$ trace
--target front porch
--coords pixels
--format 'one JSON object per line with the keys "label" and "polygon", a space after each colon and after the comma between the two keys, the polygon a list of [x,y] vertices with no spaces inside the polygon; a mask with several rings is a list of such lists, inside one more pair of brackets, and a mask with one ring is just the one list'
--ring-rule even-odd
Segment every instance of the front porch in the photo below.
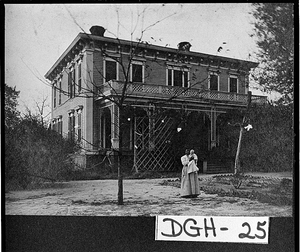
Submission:
{"label": "front porch", "polygon": [[139,83],[126,83],[126,96],[121,113],[119,108],[113,100],[121,97],[125,82],[112,80],[104,84],[99,91],[99,95],[95,100],[95,106],[99,114],[95,125],[96,139],[100,152],[115,150],[114,155],[115,157],[120,149],[123,161],[128,165],[127,169],[133,171],[181,171],[180,157],[184,154],[185,149],[194,149],[200,160],[199,168],[203,172],[215,172],[230,171],[237,145],[233,144],[229,145],[230,139],[228,139],[226,130],[222,130],[226,124],[226,114],[235,111],[245,111],[250,97],[252,103],[265,103],[267,99],[265,96],[255,96],[250,93],[243,94],[161,85],[155,85]]}
{"label": "front porch", "polygon": [[[180,171],[182,167],[180,159],[186,149],[194,149],[199,159],[199,167],[201,173],[216,173],[233,171],[231,168],[234,158],[233,154],[237,145],[228,146],[228,139],[224,136],[225,132],[220,129],[222,123],[218,121],[219,116],[225,114],[225,112],[212,107],[210,111],[206,110],[200,111],[196,111],[187,109],[163,109],[150,106],[142,108],[138,106],[130,106],[123,114],[115,117],[116,109],[113,109],[114,103],[109,106],[100,108],[99,149],[103,156],[107,153],[111,153],[111,159],[117,158],[118,152],[109,152],[112,150],[117,150],[121,149],[122,160],[126,166],[125,170],[134,172],[149,171]],[[232,150],[225,152],[221,155],[216,154],[227,148]],[[120,146],[120,133],[122,136],[122,149]],[[121,127],[114,127],[117,125]]]}

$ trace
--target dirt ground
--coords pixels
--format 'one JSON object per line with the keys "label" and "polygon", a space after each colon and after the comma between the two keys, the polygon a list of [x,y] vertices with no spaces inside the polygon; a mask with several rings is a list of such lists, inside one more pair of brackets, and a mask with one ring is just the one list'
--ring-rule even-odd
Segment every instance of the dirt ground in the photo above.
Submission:
{"label": "dirt ground", "polygon": [[[210,192],[206,193],[208,185],[212,186],[213,175],[199,175],[199,182],[202,187],[201,195],[196,198],[190,199],[180,198],[180,188],[169,183],[171,181],[178,183],[177,178],[171,179],[128,179],[123,181],[124,205],[118,205],[117,200],[118,184],[117,180],[107,180],[77,181],[57,183],[52,188],[22,191],[11,191],[5,193],[5,215],[48,215],[71,216],[144,216],[167,215],[210,216],[259,216],[282,217],[291,217],[293,213],[293,204],[274,204],[258,201],[257,199],[249,197],[238,197],[235,195],[229,196],[225,193],[222,195]],[[291,173],[261,174],[254,173],[255,177],[260,177],[264,182],[263,186],[258,186],[252,181],[253,186],[262,190],[266,190],[266,188],[276,188],[273,183],[282,181],[283,178],[292,179]],[[230,184],[222,183],[217,185],[227,191],[234,191],[234,187]],[[245,190],[242,183],[241,188],[236,190]]]}

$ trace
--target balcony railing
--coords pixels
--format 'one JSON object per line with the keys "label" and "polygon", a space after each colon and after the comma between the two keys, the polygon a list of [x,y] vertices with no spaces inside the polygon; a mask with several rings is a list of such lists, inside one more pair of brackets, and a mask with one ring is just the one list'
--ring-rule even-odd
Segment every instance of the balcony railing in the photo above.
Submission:
{"label": "balcony railing", "polygon": [[[247,104],[248,96],[247,94],[241,94],[225,92],[190,88],[186,88],[174,86],[160,85],[137,83],[127,83],[126,95],[129,96],[155,97],[158,98],[179,99],[206,100],[210,100],[228,102],[234,102],[243,104]],[[116,81],[108,81],[103,87],[101,94],[108,95],[120,95],[124,87],[124,82]],[[251,95],[251,99],[253,103],[266,103],[268,97],[264,96]]]}

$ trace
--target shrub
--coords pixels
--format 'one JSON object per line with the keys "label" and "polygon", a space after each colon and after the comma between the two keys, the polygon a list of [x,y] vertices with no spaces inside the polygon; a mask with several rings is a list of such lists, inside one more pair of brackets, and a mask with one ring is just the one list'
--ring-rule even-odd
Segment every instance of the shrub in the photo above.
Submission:
{"label": "shrub", "polygon": [[289,105],[289,106],[282,105],[274,106],[270,104],[266,104],[265,106],[254,106],[251,108],[249,117],[254,128],[249,131],[245,131],[243,135],[241,151],[241,160],[244,166],[244,172],[249,170],[256,171],[272,172],[289,171],[292,169],[293,165],[294,134],[293,129],[293,106]]}
{"label": "shrub", "polygon": [[66,175],[72,168],[72,163],[68,162],[68,155],[76,151],[77,147],[75,143],[62,137],[57,132],[45,128],[43,124],[37,119],[33,117],[24,117],[16,127],[12,128],[6,128],[5,137],[5,176],[6,184],[13,183],[15,187],[21,186],[20,187],[25,188],[30,184],[34,183],[37,184],[46,181],[56,181],[66,179]]}

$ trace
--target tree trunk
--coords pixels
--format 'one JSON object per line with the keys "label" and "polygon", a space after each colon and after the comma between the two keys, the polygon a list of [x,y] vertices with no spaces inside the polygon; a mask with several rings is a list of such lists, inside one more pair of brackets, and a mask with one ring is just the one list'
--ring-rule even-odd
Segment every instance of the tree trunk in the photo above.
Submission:
{"label": "tree trunk", "polygon": [[123,205],[123,179],[120,158],[121,160],[120,155],[121,151],[119,151],[118,156],[118,205]]}
{"label": "tree trunk", "polygon": [[118,205],[123,205],[123,177],[121,164],[122,150],[122,136],[123,128],[121,124],[121,116],[123,113],[123,109],[121,105],[119,108],[119,121],[118,125],[119,129],[119,144],[117,161],[118,171]]}

